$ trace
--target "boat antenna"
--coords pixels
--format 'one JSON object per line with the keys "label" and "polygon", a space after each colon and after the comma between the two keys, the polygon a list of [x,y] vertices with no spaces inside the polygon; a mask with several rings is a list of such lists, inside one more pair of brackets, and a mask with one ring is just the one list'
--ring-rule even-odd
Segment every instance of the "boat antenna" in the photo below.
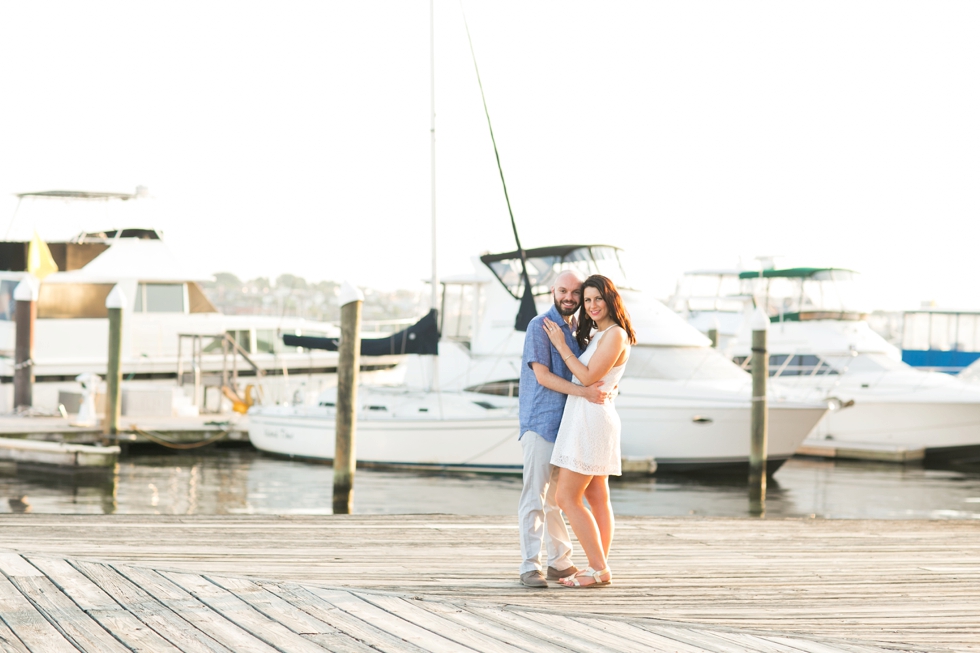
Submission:
{"label": "boat antenna", "polygon": [[432,258],[431,299],[430,310],[438,310],[439,284],[437,266],[437,238],[436,197],[436,148],[435,125],[435,86],[434,82],[435,70],[434,43],[434,0],[430,0],[430,96],[431,118],[430,134],[431,150],[431,251]]}
{"label": "boat antenna", "polygon": [[4,240],[8,239],[12,228],[16,220],[23,197],[18,195],[17,203],[5,233]]}
{"label": "boat antenna", "polygon": [[527,270],[527,255],[521,245],[508,193],[497,146],[494,135],[473,45],[461,0],[460,5],[475,71],[480,90],[493,148],[514,235],[521,264],[524,289],[519,310],[515,322],[515,330],[526,332],[529,322],[537,315],[532,288]]}

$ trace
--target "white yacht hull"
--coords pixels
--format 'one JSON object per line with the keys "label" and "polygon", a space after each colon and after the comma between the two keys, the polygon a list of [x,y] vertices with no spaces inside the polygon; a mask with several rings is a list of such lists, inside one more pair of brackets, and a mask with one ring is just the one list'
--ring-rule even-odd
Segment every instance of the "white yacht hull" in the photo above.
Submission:
{"label": "white yacht hull", "polygon": [[[743,407],[722,406],[678,407],[620,407],[619,412],[623,422],[622,449],[624,457],[655,456],[658,471],[670,472],[713,471],[747,472],[750,446],[750,409],[747,404]],[[827,411],[823,406],[770,406],[767,451],[767,473],[772,474],[791,457]]]}
{"label": "white yacht hull", "polygon": [[951,402],[947,403],[884,402],[870,399],[863,401],[857,399],[855,405],[829,414],[804,444],[826,444],[828,440],[842,444],[882,444],[925,449],[926,460],[980,458],[980,403]]}
{"label": "white yacht hull", "polygon": [[[498,418],[442,419],[373,417],[369,411],[358,417],[356,449],[358,465],[428,469],[520,473],[524,462],[518,437],[519,424],[516,417]],[[657,406],[635,402],[621,396],[617,406],[623,423],[622,453],[625,458],[655,459],[658,472],[735,471],[747,470],[750,444],[750,409],[747,401],[742,406],[674,401]],[[249,414],[249,436],[254,447],[268,453],[315,460],[331,460],[334,454],[335,421],[333,410],[321,407],[269,407],[252,409]],[[824,406],[803,404],[798,406],[775,406],[770,409],[768,472],[773,474],[796,450],[825,413]]]}
{"label": "white yacht hull", "polygon": [[[464,470],[489,472],[518,473],[522,470],[523,458],[518,436],[519,425],[516,416],[493,419],[371,419],[360,417],[357,422],[356,449],[358,466],[407,467],[434,470]],[[331,409],[308,407],[286,412],[275,408],[271,410],[252,410],[249,415],[249,435],[252,445],[263,452],[313,460],[331,461],[334,455],[335,437],[335,414]]]}

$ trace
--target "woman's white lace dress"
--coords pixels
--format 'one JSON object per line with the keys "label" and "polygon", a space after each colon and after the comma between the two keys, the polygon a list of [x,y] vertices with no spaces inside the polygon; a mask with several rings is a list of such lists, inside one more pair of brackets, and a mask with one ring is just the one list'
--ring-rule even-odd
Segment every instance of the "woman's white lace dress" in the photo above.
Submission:
{"label": "woman's white lace dress", "polygon": [[[568,396],[550,464],[586,475],[621,475],[621,448],[620,444],[621,422],[611,399],[603,404],[596,404],[578,396]],[[611,369],[603,378],[605,390],[610,390],[617,385],[625,369],[625,363]],[[583,364],[587,365],[606,331],[597,332],[579,359]],[[574,383],[581,385],[577,378],[573,378]],[[627,344],[627,357],[629,352]]]}

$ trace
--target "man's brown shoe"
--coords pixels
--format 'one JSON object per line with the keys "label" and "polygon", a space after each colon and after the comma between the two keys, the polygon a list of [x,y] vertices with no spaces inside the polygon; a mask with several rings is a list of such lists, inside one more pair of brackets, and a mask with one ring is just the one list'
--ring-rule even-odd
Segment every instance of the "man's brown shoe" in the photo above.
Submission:
{"label": "man's brown shoe", "polygon": [[556,581],[576,574],[579,570],[573,565],[565,569],[561,570],[548,566],[547,580],[551,580]]}
{"label": "man's brown shoe", "polygon": [[528,587],[539,588],[547,588],[548,584],[542,571],[538,570],[531,570],[520,575],[521,584]]}

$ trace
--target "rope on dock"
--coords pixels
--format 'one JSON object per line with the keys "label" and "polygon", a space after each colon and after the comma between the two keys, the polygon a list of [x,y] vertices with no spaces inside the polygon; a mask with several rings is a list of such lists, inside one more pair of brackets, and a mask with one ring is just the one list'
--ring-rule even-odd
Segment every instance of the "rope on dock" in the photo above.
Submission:
{"label": "rope on dock", "polygon": [[209,445],[219,440],[231,432],[231,428],[222,431],[213,436],[201,441],[186,443],[179,443],[168,440],[157,434],[141,429],[135,425],[131,425],[130,430],[145,437],[153,442],[169,448],[178,449],[194,449]]}

